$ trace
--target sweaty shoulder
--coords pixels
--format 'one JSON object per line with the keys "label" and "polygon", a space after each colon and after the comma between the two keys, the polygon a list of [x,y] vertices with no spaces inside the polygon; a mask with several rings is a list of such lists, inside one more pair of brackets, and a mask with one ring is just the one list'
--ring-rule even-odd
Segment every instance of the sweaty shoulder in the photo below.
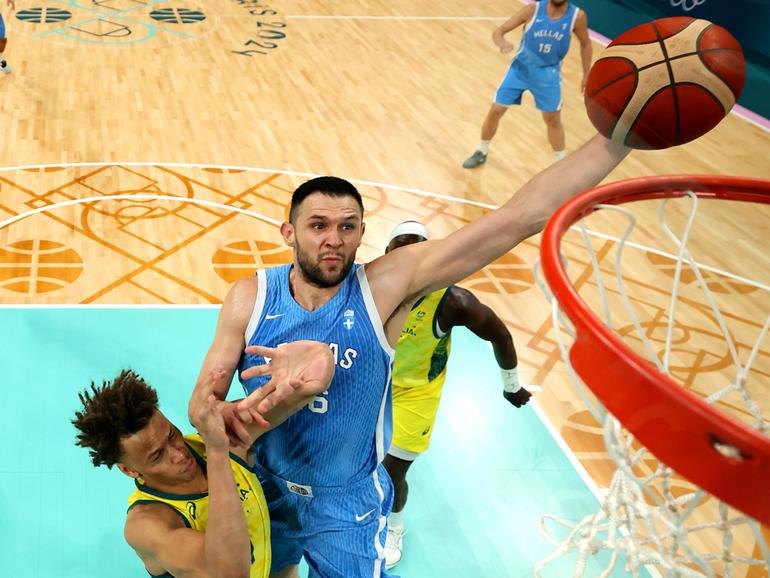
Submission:
{"label": "sweaty shoulder", "polygon": [[226,310],[229,318],[235,322],[243,322],[244,326],[248,322],[254,307],[258,290],[258,279],[256,275],[238,280],[230,289],[223,304],[223,310]]}

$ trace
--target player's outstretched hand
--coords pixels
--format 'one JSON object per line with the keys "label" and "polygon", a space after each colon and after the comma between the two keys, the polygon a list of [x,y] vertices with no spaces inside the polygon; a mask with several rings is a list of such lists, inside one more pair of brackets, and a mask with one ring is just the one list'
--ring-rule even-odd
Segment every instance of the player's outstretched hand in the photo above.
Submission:
{"label": "player's outstretched hand", "polygon": [[514,46],[513,44],[507,41],[504,40],[498,44],[501,53],[504,54],[511,52],[513,50]]}
{"label": "player's outstretched hand", "polygon": [[[328,345],[315,341],[294,341],[276,348],[257,346],[249,346],[244,350],[248,354],[261,356],[270,361],[266,364],[249,367],[241,373],[242,381],[257,376],[269,376],[270,380],[238,404],[238,410],[244,412],[257,412],[262,416],[282,402],[296,395],[303,397],[319,394],[327,389],[335,371],[333,355]],[[245,422],[248,416],[241,416]]]}
{"label": "player's outstretched hand", "polygon": [[504,391],[503,394],[506,400],[510,402],[513,405],[518,408],[523,406],[527,404],[532,395],[526,388],[521,387],[515,392],[510,392]]}

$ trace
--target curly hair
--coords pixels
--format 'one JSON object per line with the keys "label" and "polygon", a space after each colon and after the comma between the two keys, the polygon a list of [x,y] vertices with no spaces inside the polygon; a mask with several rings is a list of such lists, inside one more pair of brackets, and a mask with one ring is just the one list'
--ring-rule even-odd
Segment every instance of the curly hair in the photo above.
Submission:
{"label": "curly hair", "polygon": [[88,448],[94,466],[106,465],[109,469],[119,461],[122,453],[120,439],[133,434],[145,427],[158,408],[157,392],[132,370],[122,370],[119,376],[111,382],[104,380],[100,388],[92,381],[89,393],[88,389],[78,394],[83,410],[75,412],[75,418],[71,420],[79,432],[76,445]]}

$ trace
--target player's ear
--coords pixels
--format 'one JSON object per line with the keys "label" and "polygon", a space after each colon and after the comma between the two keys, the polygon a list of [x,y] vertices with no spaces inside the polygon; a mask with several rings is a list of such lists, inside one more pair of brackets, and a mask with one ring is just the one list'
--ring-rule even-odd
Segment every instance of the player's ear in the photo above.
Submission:
{"label": "player's ear", "polygon": [[287,221],[286,221],[281,224],[280,229],[281,235],[283,236],[285,244],[288,246],[293,247],[295,246],[294,235],[294,225]]}
{"label": "player's ear", "polygon": [[122,463],[117,463],[116,466],[121,472],[127,476],[135,479],[141,477],[141,474],[137,471],[126,465]]}

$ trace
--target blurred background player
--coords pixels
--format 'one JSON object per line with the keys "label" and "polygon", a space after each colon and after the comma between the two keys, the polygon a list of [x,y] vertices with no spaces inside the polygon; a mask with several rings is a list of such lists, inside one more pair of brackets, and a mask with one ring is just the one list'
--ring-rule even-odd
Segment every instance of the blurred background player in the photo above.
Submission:
{"label": "blurred background player", "polygon": [[592,46],[588,34],[586,13],[565,0],[544,0],[536,3],[527,5],[494,31],[493,40],[503,54],[512,51],[514,46],[503,37],[521,25],[525,25],[521,43],[506,75],[498,89],[493,103],[483,124],[479,148],[462,164],[464,168],[475,168],[486,161],[491,140],[496,133],[501,119],[511,105],[520,104],[524,90],[528,90],[533,94],[537,109],[541,111],[547,127],[548,140],[554,152],[555,161],[561,160],[566,154],[565,134],[560,115],[562,103],[561,86],[562,82],[561,63],[567,54],[573,30],[580,42],[583,71],[581,91],[584,89],[592,58]]}
{"label": "blurred background player", "polygon": [[[11,72],[11,68],[3,57],[3,55],[7,42],[4,19],[1,12],[0,14],[0,69],[3,73],[8,74]],[[14,0],[7,0],[7,4],[12,13],[15,9],[15,4]]]}
{"label": "blurred background player", "polygon": [[[395,495],[392,512],[388,518],[388,530],[385,552],[386,570],[396,565],[402,557],[404,528],[403,511],[408,497],[407,471],[417,457],[428,449],[446,375],[446,369],[451,346],[451,329],[456,326],[465,326],[478,336],[492,344],[503,382],[503,396],[515,406],[520,407],[527,403],[532,394],[518,383],[516,352],[511,335],[504,323],[490,308],[484,305],[468,290],[453,286],[430,293],[417,300],[412,307],[397,342],[393,374],[393,434],[392,443],[383,463],[393,482]],[[429,232],[423,224],[415,221],[407,221],[394,228],[390,235],[387,253],[400,247],[429,240]]]}
{"label": "blurred background player", "polygon": [[[226,376],[222,369],[214,369],[201,386],[207,392],[206,403],[199,406],[196,421],[200,434],[184,435],[158,410],[158,393],[133,371],[125,370],[115,379],[78,394],[82,405],[72,422],[79,431],[77,445],[88,448],[94,465],[117,466],[121,472],[135,480],[135,490],[129,497],[124,533],[126,540],[139,556],[150,575],[157,578],[216,578],[231,577],[268,578],[271,560],[269,514],[263,491],[253,469],[253,454],[243,445],[233,446],[225,424],[225,416],[234,404],[217,400],[213,395],[213,387]],[[334,362],[328,345],[305,341],[288,344],[278,349],[262,349],[272,360],[268,372],[274,380],[289,384],[296,392],[267,415],[276,424],[328,387],[334,372]],[[249,442],[258,439],[266,430],[255,419],[245,426]]]}

